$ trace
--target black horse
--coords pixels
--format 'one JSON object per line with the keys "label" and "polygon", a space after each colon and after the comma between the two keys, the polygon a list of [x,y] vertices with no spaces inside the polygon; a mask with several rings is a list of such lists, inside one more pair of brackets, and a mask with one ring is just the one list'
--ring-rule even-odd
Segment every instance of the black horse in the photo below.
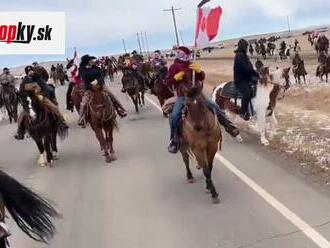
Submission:
{"label": "black horse", "polygon": [[[27,131],[31,137],[32,137],[36,144],[40,153],[40,156],[38,161],[38,165],[43,166],[48,165],[52,166],[53,161],[57,159],[57,155],[58,151],[57,146],[57,136],[59,136],[62,140],[66,138],[68,134],[67,128],[61,124],[57,117],[53,114],[45,107],[41,104],[36,101],[33,105],[33,109],[36,115],[34,118],[28,113],[26,111],[22,113],[22,120],[20,121],[22,130],[25,132]],[[51,99],[56,103],[55,91],[53,91]],[[47,161],[45,161],[44,156],[45,151]]]}
{"label": "black horse", "polygon": [[0,244],[0,248],[6,248],[8,244],[7,238],[10,234],[5,223],[5,208],[7,209],[13,219],[21,230],[31,238],[36,241],[46,243],[46,244],[52,239],[56,232],[56,228],[52,222],[52,218],[57,218],[61,216],[59,214],[48,201],[21,184],[1,170],[0,171]]}
{"label": "black horse", "polygon": [[9,84],[2,84],[2,89],[1,96],[0,96],[2,104],[4,105],[7,111],[9,119],[9,122],[12,123],[13,119],[16,123],[18,114],[17,115],[18,103],[18,99],[15,88]]}

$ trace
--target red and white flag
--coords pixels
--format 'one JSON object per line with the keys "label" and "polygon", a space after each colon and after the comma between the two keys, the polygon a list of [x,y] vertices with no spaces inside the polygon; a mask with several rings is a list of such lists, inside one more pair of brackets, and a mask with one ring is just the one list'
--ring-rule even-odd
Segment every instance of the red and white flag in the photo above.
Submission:
{"label": "red and white flag", "polygon": [[74,55],[73,56],[74,64],[78,65],[79,63],[79,59],[78,54],[76,48],[74,48]]}
{"label": "red and white flag", "polygon": [[195,47],[200,47],[207,46],[209,42],[213,40],[217,35],[219,30],[220,23],[220,19],[223,12],[222,8],[220,6],[215,8],[203,7],[199,7],[198,9],[197,20],[196,30],[195,41]]}

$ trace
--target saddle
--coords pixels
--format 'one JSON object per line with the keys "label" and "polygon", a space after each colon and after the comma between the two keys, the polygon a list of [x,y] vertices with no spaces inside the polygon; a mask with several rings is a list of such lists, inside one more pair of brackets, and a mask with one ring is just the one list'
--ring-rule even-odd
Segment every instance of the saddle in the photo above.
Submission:
{"label": "saddle", "polygon": [[234,82],[233,81],[229,81],[231,82],[226,83],[223,88],[221,92],[221,95],[225,97],[238,99],[242,99],[242,95],[241,94],[236,87]]}

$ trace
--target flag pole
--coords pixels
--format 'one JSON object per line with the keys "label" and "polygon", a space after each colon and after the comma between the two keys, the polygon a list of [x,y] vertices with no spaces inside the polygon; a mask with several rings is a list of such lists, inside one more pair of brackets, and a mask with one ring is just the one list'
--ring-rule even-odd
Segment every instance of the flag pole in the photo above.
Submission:
{"label": "flag pole", "polygon": [[[195,35],[195,39],[193,51],[193,62],[194,64],[196,60],[197,48],[197,39],[196,41],[197,35],[197,31],[198,17],[199,9],[211,0],[203,0],[198,4],[197,8],[196,19]],[[196,81],[196,74],[194,70],[193,72],[192,79],[192,83],[193,87],[195,87]]]}

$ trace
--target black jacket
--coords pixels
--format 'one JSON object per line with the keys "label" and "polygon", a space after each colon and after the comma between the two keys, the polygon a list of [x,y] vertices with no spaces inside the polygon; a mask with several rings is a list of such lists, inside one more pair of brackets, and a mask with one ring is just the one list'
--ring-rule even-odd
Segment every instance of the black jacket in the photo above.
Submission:
{"label": "black jacket", "polygon": [[90,67],[84,66],[80,66],[79,71],[79,75],[80,77],[83,81],[85,90],[90,90],[91,81],[92,82],[96,79],[101,87],[104,85],[104,77],[102,71],[99,67],[95,66]]}
{"label": "black jacket", "polygon": [[258,73],[254,70],[253,66],[250,61],[246,53],[245,53],[241,51],[237,51],[235,56],[234,63],[234,79],[235,85],[239,86],[242,85],[251,84],[251,82],[256,80],[256,78],[260,78],[259,77]]}
{"label": "black jacket", "polygon": [[19,93],[22,103],[24,109],[26,110],[28,109],[29,101],[28,103],[28,98],[29,96],[32,102],[32,106],[34,109],[36,102],[37,104],[37,100],[33,92],[31,92],[25,91],[25,85],[31,83],[37,83],[41,89],[41,94],[50,99],[51,99],[52,95],[54,94],[51,89],[42,78],[38,74],[34,74],[32,77],[26,76],[23,79],[21,85],[20,83]]}

